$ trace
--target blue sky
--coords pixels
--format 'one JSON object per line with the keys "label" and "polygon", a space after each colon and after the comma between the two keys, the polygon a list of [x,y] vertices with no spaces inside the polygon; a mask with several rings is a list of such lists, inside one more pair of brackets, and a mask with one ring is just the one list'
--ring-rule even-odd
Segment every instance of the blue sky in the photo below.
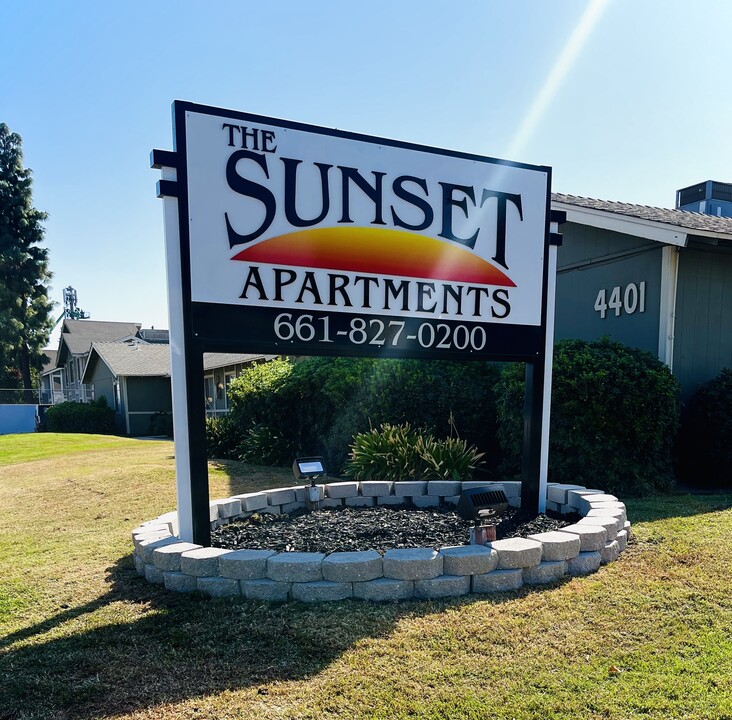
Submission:
{"label": "blue sky", "polygon": [[168,327],[161,206],[154,193],[159,173],[148,168],[151,148],[172,149],[171,102],[180,99],[553,167],[554,191],[672,208],[676,189],[707,179],[732,182],[732,148],[730,92],[732,4],[726,0],[614,0],[590,2],[578,0],[329,1],[206,2],[55,2],[4,0],[0,52],[0,120],[23,137],[26,166],[34,170],[34,205],[49,213],[45,234],[53,273],[52,298],[60,302],[62,287],[75,286],[80,304],[94,319],[142,322],[145,326]]}

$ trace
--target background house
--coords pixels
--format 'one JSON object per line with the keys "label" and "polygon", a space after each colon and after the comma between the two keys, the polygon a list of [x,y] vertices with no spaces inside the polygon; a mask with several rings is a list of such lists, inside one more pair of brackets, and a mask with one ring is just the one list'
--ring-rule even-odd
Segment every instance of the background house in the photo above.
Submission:
{"label": "background house", "polygon": [[[64,319],[58,349],[55,354],[55,366],[43,369],[40,381],[40,404],[54,404],[65,401],[89,402],[94,399],[93,388],[81,380],[93,341],[121,341],[138,336],[142,325],[135,323]],[[44,351],[49,357],[51,352]]]}
{"label": "background house", "polygon": [[[172,408],[170,374],[170,347],[166,344],[152,344],[138,337],[120,342],[93,342],[82,378],[84,383],[93,386],[95,397],[105,397],[109,406],[115,409],[116,429],[118,433],[134,436],[164,434],[170,427]],[[204,358],[205,386],[201,390],[211,401],[207,414],[225,414],[229,410],[228,388],[231,381],[245,366],[268,359],[261,355],[205,353]]]}
{"label": "background house", "polygon": [[[558,251],[558,263],[555,338],[595,339],[606,336],[625,344],[652,352],[670,367],[682,384],[682,398],[688,398],[698,385],[718,375],[723,367],[732,367],[732,218],[723,216],[720,203],[698,201],[699,188],[718,193],[722,183],[703,183],[696,187],[695,206],[714,209],[715,215],[553,194],[552,208],[567,212],[567,222],[562,226],[563,244]],[[683,190],[678,192],[677,203],[689,197]]]}

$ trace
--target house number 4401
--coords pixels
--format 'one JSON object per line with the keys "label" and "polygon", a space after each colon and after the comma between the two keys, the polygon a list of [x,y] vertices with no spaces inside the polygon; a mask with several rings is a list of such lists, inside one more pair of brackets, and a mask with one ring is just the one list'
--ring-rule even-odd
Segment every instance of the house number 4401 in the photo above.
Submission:
{"label": "house number 4401", "polygon": [[608,299],[607,291],[604,288],[599,291],[594,305],[594,310],[600,313],[601,319],[605,319],[608,312],[614,310],[615,316],[620,316],[622,311],[628,314],[632,314],[636,312],[645,312],[646,282],[642,280],[639,284],[631,283],[624,287],[620,286],[616,286],[610,290]]}

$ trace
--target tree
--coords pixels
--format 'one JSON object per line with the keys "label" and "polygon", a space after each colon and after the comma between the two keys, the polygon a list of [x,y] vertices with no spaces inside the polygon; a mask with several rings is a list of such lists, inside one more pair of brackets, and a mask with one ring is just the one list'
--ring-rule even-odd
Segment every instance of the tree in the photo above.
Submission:
{"label": "tree", "polygon": [[39,246],[44,236],[43,220],[48,216],[32,206],[32,171],[22,166],[22,138],[17,134],[11,133],[6,124],[0,122],[0,367],[17,368],[27,391],[32,388],[32,370],[40,370],[44,357],[41,349],[46,345],[53,326],[52,310],[54,304],[47,298],[47,286],[52,274],[48,271],[48,254],[46,249]]}

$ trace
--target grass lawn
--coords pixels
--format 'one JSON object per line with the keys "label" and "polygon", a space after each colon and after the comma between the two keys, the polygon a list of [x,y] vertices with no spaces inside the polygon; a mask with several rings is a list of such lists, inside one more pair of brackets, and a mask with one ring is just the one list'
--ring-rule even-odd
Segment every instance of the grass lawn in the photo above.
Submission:
{"label": "grass lawn", "polygon": [[[719,720],[732,717],[732,495],[678,495],[626,503],[636,539],[618,561],[587,577],[568,580],[548,588],[445,601],[375,605],[351,601],[313,607],[295,603],[279,606],[169,594],[135,576],[128,532],[139,523],[175,508],[173,443],[75,435],[38,434],[0,437],[0,719],[130,718],[227,720],[300,718],[477,720],[674,718]],[[290,483],[291,472],[231,463],[211,463],[211,498]]]}

